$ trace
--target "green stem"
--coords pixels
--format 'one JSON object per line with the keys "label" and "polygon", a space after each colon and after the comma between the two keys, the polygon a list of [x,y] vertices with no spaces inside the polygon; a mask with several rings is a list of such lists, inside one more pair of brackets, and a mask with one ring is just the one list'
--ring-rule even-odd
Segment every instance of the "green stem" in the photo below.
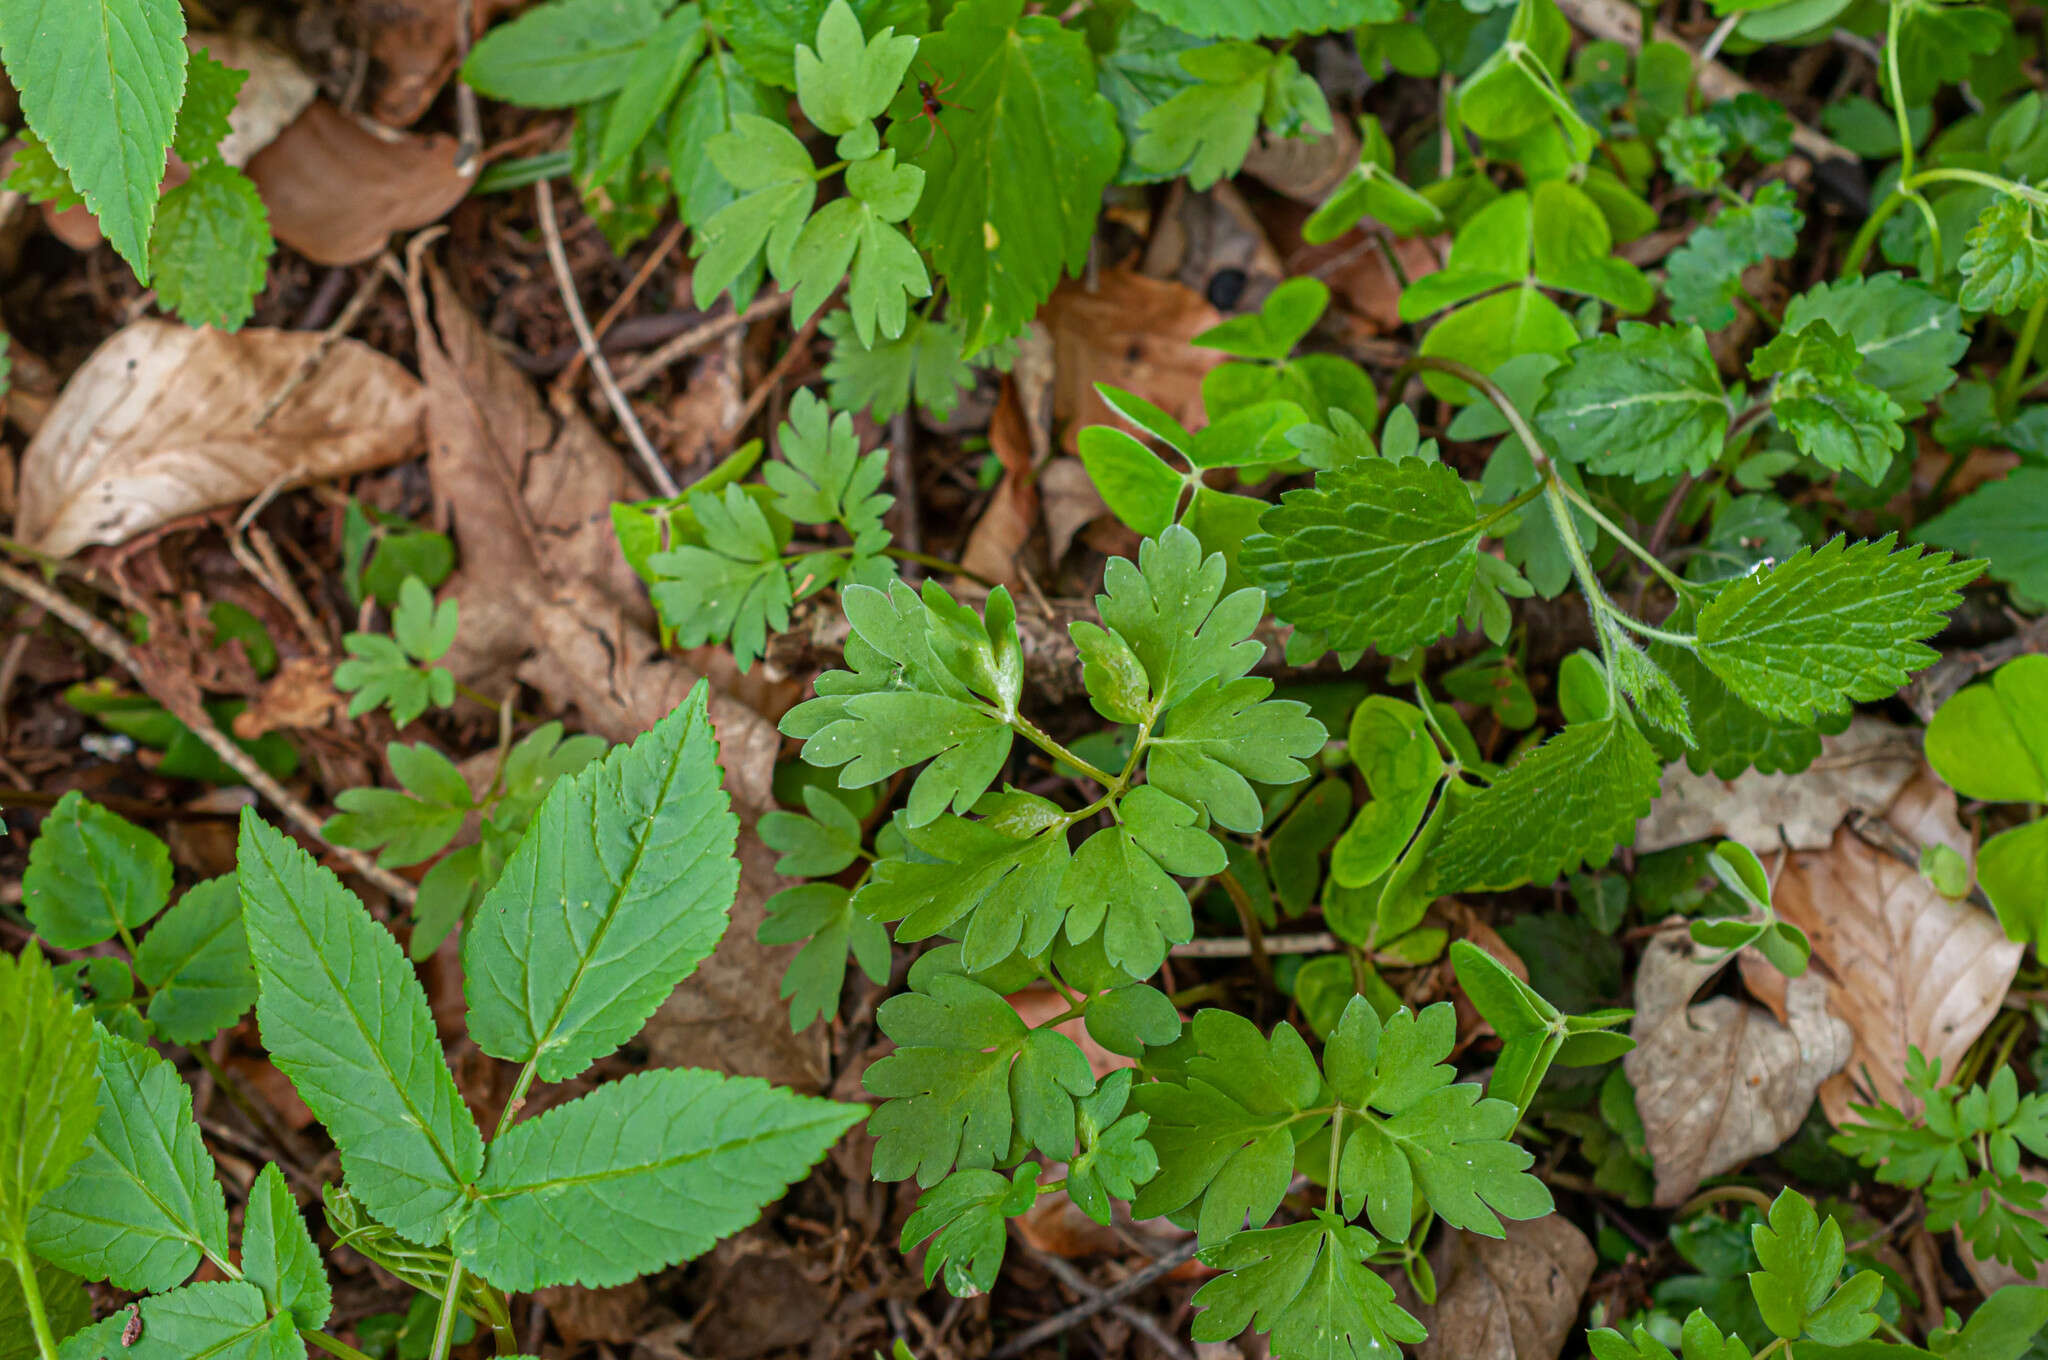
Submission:
{"label": "green stem", "polygon": [[39,1284],[35,1276],[32,1262],[25,1242],[17,1241],[10,1245],[9,1254],[19,1280],[32,1332],[43,1360],[57,1360],[57,1341],[52,1334]]}
{"label": "green stem", "polygon": [[513,1332],[506,1301],[496,1288],[486,1283],[477,1293],[484,1305],[493,1335],[495,1353],[499,1356],[508,1357],[518,1353],[518,1344]]}
{"label": "green stem", "polygon": [[[1562,485],[1553,468],[1545,467],[1543,484],[1549,509],[1575,576],[1592,612],[1597,616],[1600,612],[1619,613],[1607,599],[1571,521],[1570,508],[1564,497]],[[1610,662],[1605,666],[1610,706],[1618,702],[1618,684],[1611,659],[1606,656],[1607,642],[1603,630],[1595,629],[1604,660]]]}
{"label": "green stem", "polygon": [[1078,770],[1106,788],[1115,789],[1119,783],[1118,776],[1102,770],[1072,752],[1023,715],[1017,714],[1010,719],[1011,727],[1046,753]]}
{"label": "green stem", "polygon": [[1563,495],[1653,571],[1663,581],[1683,597],[1692,593],[1693,587],[1678,576],[1603,513],[1585,496],[1559,479],[1558,484]]}
{"label": "green stem", "polygon": [[1885,54],[1887,79],[1893,105],[1900,143],[1900,183],[1905,186],[1912,179],[1914,151],[1908,113],[1903,95],[1903,85],[1899,67],[1900,29],[1902,16],[1906,6],[1895,3],[1888,6],[1887,34]]}
{"label": "green stem", "polygon": [[302,1330],[299,1334],[305,1341],[335,1357],[339,1360],[371,1360],[365,1353],[322,1332],[310,1330]]}
{"label": "green stem", "polygon": [[446,1288],[427,1360],[447,1360],[452,1342],[455,1318],[459,1311],[459,1298],[464,1276],[464,1268],[459,1258],[451,1262]]}
{"label": "green stem", "polygon": [[1476,527],[1482,535],[1494,524],[1527,505],[1544,493],[1540,483],[1529,488],[1509,501],[1493,509],[1479,520]]}
{"label": "green stem", "polygon": [[1646,624],[1618,609],[1610,609],[1610,614],[1618,623],[1641,636],[1679,646],[1689,651],[1697,650],[1698,636],[1675,633]]}
{"label": "green stem", "polygon": [[1896,187],[1866,218],[1852,239],[1844,258],[1840,273],[1842,279],[1853,279],[1861,276],[1864,263],[1876,242],[1879,233],[1887,221],[1907,200],[1907,195]]}
{"label": "green stem", "polygon": [[2010,411],[2025,386],[2024,378],[2031,367],[2044,316],[2048,316],[2048,293],[2029,308],[2025,317],[2015,351],[2006,369],[2000,393],[1999,407],[2000,411]]}
{"label": "green stem", "polygon": [[502,1111],[500,1118],[492,1136],[494,1142],[503,1134],[515,1118],[534,1082],[537,1074],[537,1056],[522,1066],[513,1091]]}

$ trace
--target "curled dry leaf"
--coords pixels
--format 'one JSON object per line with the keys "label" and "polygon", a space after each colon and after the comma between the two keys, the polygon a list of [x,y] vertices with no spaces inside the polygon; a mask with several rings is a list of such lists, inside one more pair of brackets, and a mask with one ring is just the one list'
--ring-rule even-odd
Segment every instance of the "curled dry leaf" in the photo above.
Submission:
{"label": "curled dry leaf", "polygon": [[1462,1231],[1448,1231],[1431,1256],[1439,1290],[1435,1308],[1417,1306],[1403,1279],[1400,1284],[1404,1302],[1429,1329],[1429,1338],[1414,1349],[1418,1360],[1555,1360],[1575,1330],[1582,1299],[1598,1259],[1587,1237],[1560,1213],[1540,1219],[1505,1224],[1506,1238],[1497,1240]]}
{"label": "curled dry leaf", "polygon": [[1063,456],[1050,459],[1040,471],[1038,487],[1048,540],[1048,562],[1055,571],[1078,533],[1096,518],[1108,513],[1108,509],[1081,460]]}
{"label": "curled dry leaf", "polygon": [[[1903,1089],[1907,1049],[1915,1046],[1952,1075],[1966,1052],[1998,1012],[2025,948],[2008,939],[1991,913],[1968,901],[1952,902],[1940,895],[1916,867],[1845,826],[1827,849],[1791,856],[1776,883],[1772,903],[1782,918],[1804,930],[1813,944],[1814,973],[1826,981],[1828,1010],[1847,1023],[1855,1038],[1847,1069],[1820,1087],[1823,1109],[1836,1125],[1848,1117],[1848,1104],[1875,1096],[1913,1112],[1918,1106]],[[1972,842],[1957,820],[1955,796],[1924,766],[1882,815],[1904,848],[1944,844],[1970,859]],[[1746,953],[1741,961],[1745,979],[1759,998],[1783,1014],[1784,978]]]}
{"label": "curled dry leaf", "polygon": [[1681,760],[1665,767],[1660,796],[1639,826],[1634,847],[1642,854],[1712,838],[1736,839],[1764,857],[1783,849],[1820,851],[1832,844],[1837,830],[1851,811],[1880,815],[1921,768],[1919,732],[1876,718],[1858,715],[1843,733],[1822,738],[1822,754],[1799,774],[1764,774],[1752,769],[1732,780],[1693,774]]}
{"label": "curled dry leaf", "polygon": [[319,333],[251,329],[229,334],[146,319],[117,332],[73,375],[22,457],[17,534],[34,548],[61,557],[89,544],[115,544],[179,517],[241,501],[264,491],[384,467],[417,453],[421,442],[422,386],[401,365],[352,339],[338,342],[259,427],[264,410],[300,376],[324,343]]}
{"label": "curled dry leaf", "polygon": [[1019,555],[1026,547],[1039,517],[1040,503],[1017,383],[1014,376],[1006,378],[988,431],[991,445],[1003,468],[1003,476],[971,533],[961,558],[962,568],[980,577],[1015,590],[1021,586]]}
{"label": "curled dry leaf", "polygon": [[1085,281],[1068,282],[1055,291],[1041,315],[1052,336],[1055,368],[1054,409],[1066,449],[1073,453],[1078,430],[1086,424],[1122,424],[1094,390],[1098,382],[1134,391],[1190,426],[1202,424],[1201,382],[1206,373],[1226,357],[1219,352],[1194,348],[1188,343],[1193,336],[1221,322],[1223,315],[1186,285],[1116,269],[1104,269],[1090,288]]}
{"label": "curled dry leaf", "polygon": [[1637,1045],[1623,1060],[1644,1125],[1656,1175],[1655,1203],[1666,1207],[1681,1203],[1706,1179],[1780,1147],[1802,1124],[1822,1081],[1842,1070],[1854,1042],[1848,1024],[1826,1013],[1827,986],[1811,971],[1785,988],[1785,1023],[1762,1007],[1725,995],[1691,1006],[1691,997],[1722,965],[1699,962],[1687,931],[1673,928],[1653,936],[1643,955],[1634,990],[1635,1019],[1630,1032]]}
{"label": "curled dry leaf", "polygon": [[249,742],[278,729],[323,728],[345,705],[332,684],[333,661],[312,657],[286,658],[277,671],[264,685],[252,703],[232,720],[235,736]]}
{"label": "curled dry leaf", "polygon": [[475,176],[457,174],[455,137],[399,133],[350,117],[322,99],[312,104],[248,165],[248,173],[263,196],[276,238],[320,265],[348,265],[371,259],[383,250],[391,234],[436,222],[467,195]]}

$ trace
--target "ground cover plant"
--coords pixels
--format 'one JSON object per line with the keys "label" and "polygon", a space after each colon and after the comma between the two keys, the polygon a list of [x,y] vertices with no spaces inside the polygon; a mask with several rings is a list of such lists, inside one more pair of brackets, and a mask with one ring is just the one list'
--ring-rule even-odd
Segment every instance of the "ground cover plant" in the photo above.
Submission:
{"label": "ground cover plant", "polygon": [[2048,992],[2036,950],[2048,931],[2048,402],[2048,140],[2040,7],[1931,0],[1791,0],[1620,9],[1590,0],[592,0],[393,6],[0,1],[0,57],[19,103],[5,215],[18,215],[6,549],[0,789],[16,893],[0,896],[0,1251],[0,1360],[210,1355],[937,1354],[1588,1356],[1601,1360],[2038,1355],[2048,1324]]}

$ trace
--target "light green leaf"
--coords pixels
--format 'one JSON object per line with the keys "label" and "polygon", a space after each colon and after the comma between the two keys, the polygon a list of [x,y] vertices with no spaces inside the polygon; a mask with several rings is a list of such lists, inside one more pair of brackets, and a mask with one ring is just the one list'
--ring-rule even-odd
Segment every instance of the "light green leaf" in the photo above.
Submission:
{"label": "light green leaf", "polygon": [[[760,1211],[803,1175],[863,1113],[859,1107],[802,1096],[757,1080],[689,1068],[636,1073],[517,1125],[495,1141],[473,1199],[452,1229],[451,1245],[470,1270],[510,1293],[570,1282],[593,1287],[616,1285],[696,1256],[755,1221]],[[561,1251],[563,1239],[577,1243],[575,1252]]]}
{"label": "light green leaf", "polygon": [[815,46],[798,46],[794,52],[794,78],[799,103],[808,119],[822,131],[837,138],[879,117],[898,91],[919,44],[916,36],[894,34],[887,27],[876,30],[872,38],[863,35],[862,24],[846,0],[834,0],[817,25]]}
{"label": "light green leaf", "polygon": [[1380,1243],[1369,1233],[1320,1210],[1315,1217],[1281,1227],[1245,1231],[1202,1253],[1203,1263],[1226,1272],[1201,1287],[1194,1300],[1199,1312],[1191,1334],[1197,1342],[1230,1341],[1248,1329],[1272,1335],[1272,1354],[1285,1360],[1376,1360],[1396,1353],[1396,1342],[1419,1343],[1426,1338],[1426,1328],[1397,1303],[1392,1287],[1366,1263]]}
{"label": "light green leaf", "polygon": [[1137,0],[1140,8],[1185,31],[1207,37],[1250,39],[1265,37],[1279,38],[1349,27],[1364,22],[1385,22],[1400,16],[1398,5],[1393,0]]}
{"label": "light green leaf", "polygon": [[184,97],[188,58],[182,7],[150,0],[67,0],[60,4],[9,4],[0,8],[0,51],[26,120],[94,214],[106,236],[146,285],[150,280],[149,242],[179,105]]}
{"label": "light green leaf", "polygon": [[2048,802],[2048,656],[2020,656],[2000,666],[1988,681],[1970,685],[1951,696],[1929,722],[1925,737],[1925,758],[1942,779],[1964,798],[1992,802]]}
{"label": "light green leaf", "polygon": [[102,1360],[117,1355],[124,1360],[302,1360],[306,1349],[287,1314],[269,1315],[260,1289],[247,1282],[212,1282],[195,1284],[139,1300],[140,1332],[132,1344],[125,1346],[122,1339],[132,1320],[126,1308],[71,1336],[59,1349],[59,1360]]}
{"label": "light green leaf", "polygon": [[474,47],[462,69],[462,80],[486,96],[527,107],[562,108],[588,103],[619,91],[627,83],[641,54],[660,29],[665,6],[658,0],[552,0],[487,33]]}
{"label": "light green leaf", "polygon": [[185,92],[176,117],[172,148],[189,167],[197,168],[216,158],[220,144],[230,133],[230,118],[249,73],[228,67],[216,60],[203,48],[189,56]]}
{"label": "light green leaf", "polygon": [[1485,139],[1508,140],[1518,139],[1553,122],[1560,128],[1575,158],[1584,160],[1590,153],[1596,137],[1556,81],[1569,43],[1569,27],[1552,0],[1519,0],[1505,41],[1463,81],[1458,90],[1458,112],[1464,125]]}
{"label": "light green leaf", "polygon": [[1884,392],[1855,376],[1863,361],[1854,343],[1824,320],[1815,320],[1799,331],[1786,330],[1752,356],[1749,367],[1751,377],[1775,379],[1771,391],[1772,415],[1794,439],[1801,452],[1834,469],[1851,471],[1873,485],[1882,482],[1895,452],[1903,446],[1902,408]]}
{"label": "light green leaf", "polygon": [[1629,475],[1642,483],[1685,472],[1698,476],[1722,454],[1729,418],[1727,398],[1714,361],[1698,328],[1658,327],[1622,321],[1613,335],[1599,335],[1576,346],[1549,379],[1547,394],[1535,422],[1565,457],[1594,473]]}
{"label": "light green leaf", "polygon": [[428,1243],[440,1241],[484,1161],[481,1135],[455,1089],[422,988],[394,938],[333,875],[278,831],[245,810],[240,831],[237,877],[259,987],[258,1018],[266,1048],[338,1146],[347,1187],[387,1225],[412,1239]]}
{"label": "light green leaf", "polygon": [[9,1250],[24,1243],[31,1210],[47,1193],[61,1184],[87,1149],[99,1115],[98,1052],[91,1015],[59,988],[39,948],[31,944],[18,955],[0,954],[0,1145],[13,1151],[0,1160],[0,1245]]}
{"label": "light green leaf", "polygon": [[[799,45],[813,44],[832,0],[710,0],[706,10],[748,74],[755,79],[786,90],[795,89],[794,56]],[[899,34],[924,34],[930,22],[929,0],[851,0],[854,13],[865,33],[878,34],[887,27]]]}
{"label": "light green leaf", "polygon": [[700,258],[692,276],[693,299],[701,309],[732,285],[764,253],[768,268],[780,278],[789,274],[791,255],[817,196],[815,168],[808,151],[787,127],[765,116],[735,113],[730,118],[731,130],[711,137],[704,151],[736,195],[698,228],[694,249]]}
{"label": "light green leaf", "polygon": [[[1192,916],[1187,895],[1127,826],[1119,825],[1096,830],[1074,855],[1059,904],[1065,916],[1067,939],[1080,944],[1100,933],[1103,952],[1111,964],[1135,979],[1155,974],[1172,945],[1193,938]],[[1186,824],[1192,825],[1194,812],[1183,807]]]}
{"label": "light green leaf", "polygon": [[224,1197],[192,1113],[191,1090],[170,1063],[150,1049],[100,1029],[98,1033],[99,1113],[83,1159],[70,1176],[35,1208],[30,1223],[30,1240],[39,1255],[89,1279],[106,1279],[120,1288],[145,1292],[168,1290],[188,1278],[205,1254],[220,1262],[227,1260],[227,1215]]}
{"label": "light green leaf", "polygon": [[1187,483],[1182,475],[1126,431],[1107,425],[1090,425],[1081,430],[1076,442],[1084,467],[1104,502],[1120,521],[1145,536],[1158,536],[1172,523]]}
{"label": "light green leaf", "polygon": [[738,830],[717,766],[718,744],[707,715],[708,686],[701,680],[681,705],[631,744],[555,785],[462,939],[470,1031],[481,1049],[511,1062],[534,1062],[542,1081],[572,1077],[634,1035],[675,986],[711,953],[724,931],[739,877],[733,852]]}
{"label": "light green leaf", "polygon": [[924,172],[914,165],[896,166],[891,150],[855,164],[847,173],[848,196],[830,202],[809,219],[792,247],[786,271],[776,270],[777,280],[794,289],[793,316],[800,321],[812,315],[844,280],[848,280],[848,306],[861,344],[901,335],[908,320],[908,299],[929,296],[931,283],[916,249],[893,223],[907,216],[924,189]]}
{"label": "light green leaf", "polygon": [[[1081,1151],[1069,1165],[1068,1192],[1074,1203],[1098,1223],[1109,1224],[1112,1218],[1112,1200],[1129,1201],[1158,1169],[1157,1155],[1143,1137],[1150,1119],[1142,1113],[1124,1114],[1133,1077],[1131,1069],[1121,1069],[1104,1076],[1093,1093],[1077,1102],[1077,1123]],[[1143,987],[1123,990],[1161,995]]]}
{"label": "light green leaf", "polygon": [[1308,768],[1300,762],[1320,750],[1328,734],[1301,701],[1269,699],[1274,682],[1263,677],[1251,677],[1199,688],[1167,713],[1147,749],[1147,776],[1152,786],[1201,811],[1221,826],[1246,834],[1255,834],[1263,823],[1263,810],[1251,784],[1286,785],[1307,778]]}
{"label": "light green leaf", "polygon": [[693,229],[701,229],[737,195],[705,150],[712,138],[733,131],[739,115],[778,118],[786,101],[744,74],[732,52],[721,45],[710,52],[689,74],[667,114],[666,154],[682,220]]}
{"label": "light green leaf", "polygon": [[159,1036],[182,1044],[204,1043],[239,1020],[257,1000],[257,983],[242,921],[240,896],[233,875],[226,875],[194,885],[152,928],[133,957],[136,974],[153,992],[147,1013]]}
{"label": "light green leaf", "polygon": [[640,146],[669,106],[706,45],[701,7],[693,2],[677,6],[635,54],[623,83],[605,119],[597,166],[589,177],[594,183],[607,183],[626,171]]}
{"label": "light green leaf", "polygon": [[49,206],[54,211],[62,211],[79,206],[83,203],[63,169],[57,165],[48,148],[33,131],[23,131],[13,167],[6,181],[7,187],[24,195],[35,203]]}
{"label": "light green leaf", "polygon": [[1291,59],[1252,43],[1227,43],[1183,52],[1180,65],[1200,82],[1182,90],[1143,115],[1138,124],[1141,135],[1130,155],[1149,176],[1184,174],[1193,188],[1204,189],[1239,170],[1257,135],[1269,84],[1284,66],[1298,70]]}
{"label": "light green leaf", "polygon": [[973,386],[976,369],[1007,367],[1014,357],[1015,345],[1007,342],[982,349],[971,361],[963,357],[965,337],[955,321],[912,315],[900,336],[870,346],[861,344],[851,315],[844,310],[827,313],[820,328],[834,346],[825,368],[831,405],[839,410],[856,413],[865,409],[878,424],[907,408],[912,400],[934,419],[945,420],[956,408],[961,394]]}
{"label": "light green leaf", "polygon": [[[1486,296],[1441,318],[1429,330],[1417,352],[1426,356],[1455,358],[1487,374],[1512,360],[1525,355],[1562,355],[1578,342],[1580,335],[1563,309],[1535,286],[1519,286]],[[1431,390],[1449,401],[1472,401],[1479,395],[1461,380],[1436,372],[1423,375]]]}
{"label": "light green leaf", "polygon": [[269,228],[268,212],[252,181],[236,168],[216,162],[200,166],[187,181],[164,194],[149,249],[160,300],[190,326],[212,326],[232,333],[251,317],[275,247]]}
{"label": "light green leaf", "polygon": [[786,964],[779,995],[790,1003],[791,1030],[800,1030],[816,1019],[828,1019],[838,1011],[850,951],[868,977],[879,986],[888,981],[890,956],[889,934],[881,922],[854,909],[849,891],[835,883],[803,883],[771,896],[764,905],[767,917],[757,931],[758,942],[771,945],[802,944],[802,948]]}
{"label": "light green leaf", "polygon": [[72,790],[60,798],[43,821],[39,835],[32,844],[22,882],[25,911],[40,938],[64,950],[85,948],[147,924],[167,904],[172,880],[169,851],[161,840]]}
{"label": "light green leaf", "polygon": [[1920,640],[1939,632],[1961,589],[1983,569],[1979,561],[1955,561],[1948,553],[1909,549],[1894,551],[1895,535],[1883,539],[1851,545],[1840,535],[1819,549],[1803,549],[1781,564],[1759,570],[1725,587],[1700,614],[1698,655],[1739,698],[1769,716],[1807,722],[1813,713],[1839,712],[1853,703],[1889,698],[1914,672],[1937,658]]}
{"label": "light green leaf", "polygon": [[322,1258],[305,1224],[296,1201],[279,1168],[272,1163],[262,1169],[250,1191],[242,1231],[242,1269],[248,1282],[260,1288],[270,1309],[289,1314],[295,1328],[311,1332],[324,1326],[331,1311],[332,1294]]}
{"label": "light green leaf", "polygon": [[1993,198],[1967,236],[1960,264],[1964,282],[1957,301],[1967,310],[2011,313],[2030,306],[2048,291],[2048,238],[2043,235],[2042,213],[2048,210],[2034,191],[2027,191],[2026,197],[2004,193]]}
{"label": "light green leaf", "polygon": [[1762,1268],[1749,1273],[1750,1286],[1763,1319],[1776,1335],[1789,1341],[1808,1335],[1825,1346],[1846,1346],[1861,1340],[1877,1329],[1879,1318],[1869,1311],[1884,1287],[1876,1271],[1859,1271],[1851,1281],[1836,1288],[1846,1255],[1841,1226],[1832,1216],[1821,1220],[1810,1201],[1793,1190],[1782,1191],[1769,1211],[1767,1224],[1756,1224],[1751,1231],[1753,1249]]}
{"label": "light green leaf", "polygon": [[1685,245],[1667,257],[1665,287],[1674,319],[1717,330],[1733,322],[1744,270],[1767,259],[1786,259],[1796,250],[1804,216],[1796,207],[1792,187],[1774,179],[1759,188],[1750,203],[1725,207],[1711,224],[1696,229]]}
{"label": "light green leaf", "polygon": [[649,593],[664,624],[674,630],[683,647],[724,642],[732,648],[736,664],[744,671],[760,656],[770,632],[786,629],[793,596],[779,536],[760,503],[739,485],[726,485],[720,493],[698,491],[689,495],[688,506],[702,530],[703,545],[687,544],[649,557],[648,567],[655,579]]}

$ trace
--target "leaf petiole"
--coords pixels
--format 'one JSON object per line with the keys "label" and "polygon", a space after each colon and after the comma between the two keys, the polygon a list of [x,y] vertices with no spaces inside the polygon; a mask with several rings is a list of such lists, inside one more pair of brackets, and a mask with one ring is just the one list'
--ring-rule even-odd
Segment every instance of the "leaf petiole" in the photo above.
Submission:
{"label": "leaf petiole", "polygon": [[1694,593],[1694,587],[1679,577],[1602,512],[1585,496],[1559,479],[1557,484],[1564,497],[1593,520],[1619,543],[1683,598]]}
{"label": "leaf petiole", "polygon": [[459,1298],[464,1276],[464,1266],[458,1257],[452,1261],[430,1350],[428,1360],[447,1360],[452,1342],[455,1318],[459,1310]]}
{"label": "leaf petiole", "polygon": [[43,1298],[25,1242],[17,1241],[10,1244],[8,1254],[16,1272],[23,1295],[31,1329],[43,1360],[57,1360],[58,1352],[56,1340],[51,1331]]}

